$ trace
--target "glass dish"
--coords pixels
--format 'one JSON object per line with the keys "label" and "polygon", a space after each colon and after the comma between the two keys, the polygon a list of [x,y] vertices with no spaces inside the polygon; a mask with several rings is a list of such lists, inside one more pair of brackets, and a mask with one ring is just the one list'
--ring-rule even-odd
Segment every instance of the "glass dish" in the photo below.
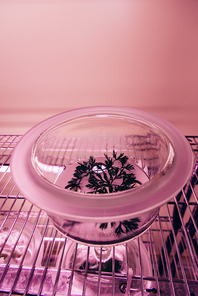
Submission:
{"label": "glass dish", "polygon": [[[116,276],[125,277],[130,269],[133,277],[132,282],[133,291],[132,295],[138,296],[142,295],[141,288],[141,282],[135,280],[135,277],[140,277],[142,272],[142,277],[152,277],[152,266],[149,254],[143,242],[139,238],[139,246],[137,239],[134,239],[126,244],[117,245],[114,250],[113,247],[90,247],[88,255],[87,246],[78,244],[77,250],[76,247],[76,243],[71,240],[67,240],[63,256],[62,255],[63,249],[60,250],[56,266],[58,268],[61,261],[61,268],[67,270],[74,269],[73,284],[73,288],[72,292],[82,291],[84,283],[84,272],[87,268],[86,290],[85,295],[88,296],[98,295],[98,273],[101,265],[101,272],[107,275],[112,272],[113,267],[111,262],[115,262],[114,269]],[[101,277],[100,283],[101,291],[101,295],[112,295],[112,278],[108,276],[104,277]],[[149,289],[151,285],[150,281],[144,282],[144,290]],[[118,285],[114,295],[121,295],[119,287]],[[141,269],[140,266],[140,259],[141,261]]]}
{"label": "glass dish", "polygon": [[[193,168],[193,155],[190,145],[178,129],[168,122],[156,116],[146,112],[129,108],[103,106],[84,108],[70,111],[59,114],[44,121],[33,128],[23,137],[14,150],[11,163],[11,170],[13,177],[21,192],[34,204],[46,211],[56,227],[63,233],[74,240],[91,245],[114,245],[130,240],[145,231],[155,219],[160,207],[180,191],[189,178]],[[129,182],[129,173],[135,176],[134,183]],[[82,166],[86,167],[86,177],[82,170]],[[77,181],[73,182],[78,171]],[[103,184],[98,187],[99,183]]]}

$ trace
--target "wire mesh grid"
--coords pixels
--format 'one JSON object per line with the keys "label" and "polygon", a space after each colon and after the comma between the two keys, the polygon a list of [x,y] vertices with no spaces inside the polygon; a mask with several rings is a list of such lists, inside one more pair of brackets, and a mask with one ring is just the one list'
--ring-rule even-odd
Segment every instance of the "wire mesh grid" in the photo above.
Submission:
{"label": "wire mesh grid", "polygon": [[[104,263],[102,259],[104,248],[98,248],[98,266],[91,265],[92,247],[84,246],[72,242],[56,230],[45,213],[26,200],[18,190],[11,177],[10,170],[10,160],[14,147],[22,136],[0,136],[0,294],[9,295],[127,295],[176,295],[180,296],[185,295],[193,296],[198,294],[198,211],[198,136],[187,136],[197,159],[192,176],[183,189],[176,197],[161,208],[158,217],[148,230],[135,240],[136,251],[133,260],[127,243],[123,245],[127,265],[122,269],[118,256],[119,246],[111,247],[111,259]],[[131,267],[131,260],[136,262],[136,272]],[[68,246],[73,246],[69,250]]]}

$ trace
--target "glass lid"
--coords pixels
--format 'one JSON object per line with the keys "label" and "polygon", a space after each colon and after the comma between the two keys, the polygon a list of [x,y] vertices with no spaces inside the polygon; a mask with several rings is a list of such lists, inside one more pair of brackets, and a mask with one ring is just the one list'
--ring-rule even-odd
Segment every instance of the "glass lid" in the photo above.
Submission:
{"label": "glass lid", "polygon": [[21,140],[15,149],[12,157],[11,170],[15,181],[22,193],[33,203],[48,212],[61,215],[76,221],[116,221],[141,214],[159,207],[179,192],[188,179],[193,168],[193,156],[190,146],[184,136],[173,125],[162,119],[149,113],[135,109],[103,106],[105,107],[92,107],[68,111],[45,120],[30,130]]}

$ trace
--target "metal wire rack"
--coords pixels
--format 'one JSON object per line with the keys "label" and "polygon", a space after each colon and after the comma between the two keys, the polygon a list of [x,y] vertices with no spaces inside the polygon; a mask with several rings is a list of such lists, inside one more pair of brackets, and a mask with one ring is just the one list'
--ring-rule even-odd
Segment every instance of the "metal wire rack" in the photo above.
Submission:
{"label": "metal wire rack", "polygon": [[[136,241],[136,262],[138,272],[134,274],[129,264],[130,258],[129,248],[124,244],[124,249],[126,253],[126,270],[121,272],[116,255],[117,246],[111,248],[113,260],[105,265],[102,261],[103,248],[99,248],[99,258],[98,265],[93,268],[88,263],[92,247],[84,246],[83,253],[86,259],[78,265],[81,244],[73,243],[73,251],[70,255],[69,265],[65,263],[68,246],[72,242],[55,229],[45,213],[26,200],[18,190],[12,179],[9,167],[12,151],[22,136],[0,136],[0,294],[5,295],[108,295],[151,295],[158,295],[193,296],[198,295],[198,187],[198,136],[188,136],[187,138],[195,154],[196,162],[192,176],[180,193],[160,209],[159,215],[148,231],[142,234]],[[147,263],[151,268],[144,268]],[[144,246],[144,257],[141,251]]]}

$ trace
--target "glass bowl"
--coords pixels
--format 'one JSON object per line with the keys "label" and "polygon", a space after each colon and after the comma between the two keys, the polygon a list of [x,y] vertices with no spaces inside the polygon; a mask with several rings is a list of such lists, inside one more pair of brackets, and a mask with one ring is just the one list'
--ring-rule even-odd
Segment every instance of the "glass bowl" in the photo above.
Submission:
{"label": "glass bowl", "polygon": [[[112,278],[108,275],[114,271],[117,279],[115,286],[115,295],[121,295],[119,280],[126,276],[130,269],[133,277],[132,282],[132,288],[133,290],[132,295],[138,296],[142,295],[141,288],[141,281],[137,281],[134,279],[141,276],[146,277],[152,277],[152,266],[149,254],[143,242],[139,238],[139,244],[137,239],[134,239],[126,244],[121,244],[115,247],[116,248],[107,246],[102,248],[100,247],[90,247],[88,251],[88,246],[77,244],[71,240],[67,240],[65,249],[63,254],[63,248],[60,250],[57,261],[56,266],[58,269],[61,262],[61,268],[68,270],[74,269],[72,293],[79,291],[79,296],[83,290],[84,282],[84,273],[87,267],[86,290],[85,295],[88,296],[98,295],[98,273],[100,269],[103,274],[106,274],[106,277],[101,277],[100,280],[101,295],[112,295]],[[149,289],[152,283],[151,281],[146,281],[144,284],[144,290]],[[141,268],[140,265],[140,260],[141,262]]]}
{"label": "glass bowl", "polygon": [[62,113],[43,121],[25,134],[14,150],[11,163],[11,171],[15,182],[24,196],[34,204],[46,211],[56,227],[63,233],[74,240],[91,245],[114,245],[130,240],[145,231],[155,219],[160,207],[180,191],[189,178],[193,168],[193,154],[189,143],[179,130],[165,120],[146,112],[129,108],[106,106],[77,109]]}
{"label": "glass bowl", "polygon": [[[26,222],[22,219],[9,218],[6,220],[4,219],[0,220],[0,247],[2,251],[0,255],[0,264],[7,264],[7,263],[16,265],[20,263],[25,253],[24,261],[23,259],[23,265],[32,266],[34,262],[37,255],[38,250],[40,249],[38,257],[36,263],[38,267],[41,267],[42,259],[44,251],[43,243],[40,248],[41,235],[38,229],[34,229],[34,225],[30,222]],[[24,225],[25,222],[25,228],[21,234],[21,230]],[[32,237],[31,241],[29,242],[31,235]],[[34,230],[33,236],[32,234],[33,230]]]}

